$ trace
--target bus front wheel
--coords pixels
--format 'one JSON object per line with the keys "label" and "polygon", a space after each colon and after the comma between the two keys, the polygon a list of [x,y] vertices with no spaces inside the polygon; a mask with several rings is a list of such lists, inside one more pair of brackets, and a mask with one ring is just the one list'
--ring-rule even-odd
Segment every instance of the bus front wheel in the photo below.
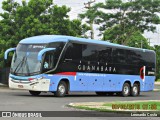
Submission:
{"label": "bus front wheel", "polygon": [[64,97],[66,95],[67,91],[67,87],[66,82],[62,81],[60,81],[60,83],[58,85],[57,90],[54,94],[56,95],[54,96],[60,97]]}
{"label": "bus front wheel", "polygon": [[130,95],[130,84],[128,83],[124,83],[122,91],[122,96],[126,97]]}
{"label": "bus front wheel", "polygon": [[134,96],[138,96],[139,94],[139,88],[138,84],[134,84],[131,90],[131,95]]}
{"label": "bus front wheel", "polygon": [[38,91],[33,91],[29,90],[29,93],[34,96],[37,96],[42,92]]}

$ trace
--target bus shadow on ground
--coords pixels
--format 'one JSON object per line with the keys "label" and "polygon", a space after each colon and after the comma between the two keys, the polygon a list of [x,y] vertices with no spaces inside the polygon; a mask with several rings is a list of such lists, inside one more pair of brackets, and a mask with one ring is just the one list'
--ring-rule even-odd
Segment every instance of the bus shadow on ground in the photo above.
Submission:
{"label": "bus shadow on ground", "polygon": [[113,98],[111,97],[124,98],[138,98],[145,97],[149,97],[149,95],[140,95],[136,97],[131,96],[125,97],[118,95],[111,95],[99,96],[95,94],[69,94],[64,97],[57,97],[53,94],[49,94],[45,93],[47,94],[43,94],[36,96],[35,96],[28,94],[14,94],[14,96],[18,96],[29,97],[49,97],[60,98],[64,98],[79,97],[88,97],[99,98],[103,98],[110,97]]}

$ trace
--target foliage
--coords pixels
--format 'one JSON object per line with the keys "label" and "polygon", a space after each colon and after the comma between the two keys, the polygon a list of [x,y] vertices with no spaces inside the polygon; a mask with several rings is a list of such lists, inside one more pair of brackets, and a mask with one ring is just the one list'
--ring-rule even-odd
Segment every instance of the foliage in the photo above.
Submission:
{"label": "foliage", "polygon": [[4,52],[6,48],[6,41],[5,40],[1,40],[0,38],[0,51],[1,49],[0,56],[0,65],[3,65],[4,57]]}
{"label": "foliage", "polygon": [[98,15],[97,9],[99,5],[100,4],[98,4],[94,5],[93,7],[91,7],[84,13],[79,14],[79,16],[81,19],[85,19],[85,21],[88,25],[89,24],[90,27],[86,30],[91,30],[91,34],[90,38],[93,39],[94,39],[94,33],[93,24],[94,24],[96,19]]}
{"label": "foliage", "polygon": [[160,46],[156,45],[154,46],[156,54],[156,60],[157,58],[156,63],[156,79],[160,79],[160,66],[159,68],[160,64]]}
{"label": "foliage", "polygon": [[141,48],[150,49],[154,49],[150,46],[149,45],[149,44],[147,40],[142,34],[140,31],[136,31],[129,35],[130,31],[129,33],[130,29],[129,28],[128,32],[126,32],[127,35],[125,36],[121,30],[120,31],[119,26],[115,26],[111,28],[110,28],[104,32],[103,40],[108,40],[113,43],[117,43],[120,44],[119,42],[126,39],[126,41],[125,41],[128,46],[133,47]]}
{"label": "foliage", "polygon": [[[88,18],[90,22],[91,21],[94,20],[96,24],[99,24],[100,26],[99,30],[100,30],[102,34],[107,30],[112,28],[116,26],[117,28],[118,26],[118,32],[117,39],[118,43],[122,44],[127,45],[127,40],[128,36],[132,35],[135,31],[138,31],[142,33],[146,30],[149,31],[153,31],[155,30],[155,26],[152,24],[159,24],[160,22],[159,16],[157,14],[160,10],[160,0],[131,0],[127,2],[123,2],[122,0],[106,0],[105,3],[99,3],[95,5],[91,8],[92,11],[89,10],[85,13],[84,13],[82,18]],[[93,16],[89,15],[92,14],[93,14]]]}
{"label": "foliage", "polygon": [[84,24],[82,24],[80,20],[76,19],[74,20],[70,20],[68,15],[67,15],[70,10],[70,8],[63,6],[60,7],[56,5],[52,2],[54,0],[29,0],[31,1],[27,2],[24,0],[21,3],[15,2],[12,0],[4,0],[2,4],[2,9],[5,11],[2,13],[0,13],[0,17],[2,18],[0,21],[0,44],[3,44],[5,40],[5,44],[4,46],[2,45],[0,49],[1,51],[0,59],[2,59],[3,54],[5,49],[11,47],[15,47],[20,40],[31,36],[41,35],[48,34],[58,34],[63,35],[78,36],[82,36],[88,30],[88,26]]}

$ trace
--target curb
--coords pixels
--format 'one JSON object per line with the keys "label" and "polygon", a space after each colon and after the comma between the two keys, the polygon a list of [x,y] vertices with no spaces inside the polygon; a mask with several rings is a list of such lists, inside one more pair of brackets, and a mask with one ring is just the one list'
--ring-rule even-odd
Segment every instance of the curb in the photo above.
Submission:
{"label": "curb", "polygon": [[156,82],[153,84],[157,85],[160,85],[160,82]]}
{"label": "curb", "polygon": [[152,91],[157,92],[159,92],[160,90],[160,89],[155,89]]}

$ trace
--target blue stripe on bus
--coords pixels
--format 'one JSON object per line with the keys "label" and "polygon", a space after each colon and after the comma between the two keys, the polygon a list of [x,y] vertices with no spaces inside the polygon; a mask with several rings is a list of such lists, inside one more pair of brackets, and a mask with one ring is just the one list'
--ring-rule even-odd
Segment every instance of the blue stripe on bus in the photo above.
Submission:
{"label": "blue stripe on bus", "polygon": [[24,76],[26,77],[22,76],[18,76],[11,74],[10,73],[9,77],[15,80],[19,80],[28,81],[29,78],[32,78],[37,79],[43,76],[42,75],[42,74],[34,76]]}

